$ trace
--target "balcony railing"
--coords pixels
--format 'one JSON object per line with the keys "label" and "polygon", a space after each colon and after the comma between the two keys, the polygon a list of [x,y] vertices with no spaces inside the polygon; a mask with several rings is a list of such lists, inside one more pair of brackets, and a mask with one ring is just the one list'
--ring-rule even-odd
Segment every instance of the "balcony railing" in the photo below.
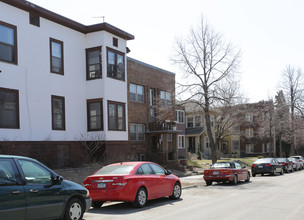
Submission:
{"label": "balcony railing", "polygon": [[176,123],[172,121],[168,122],[166,121],[162,121],[164,122],[150,122],[149,125],[149,131],[175,131],[176,129]]}

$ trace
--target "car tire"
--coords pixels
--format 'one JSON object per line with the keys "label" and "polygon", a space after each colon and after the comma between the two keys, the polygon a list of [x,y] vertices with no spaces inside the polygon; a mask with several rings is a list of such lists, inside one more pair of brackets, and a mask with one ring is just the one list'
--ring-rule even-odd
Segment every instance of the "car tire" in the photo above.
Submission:
{"label": "car tire", "polygon": [[134,207],[138,208],[142,208],[146,205],[147,201],[147,192],[145,188],[144,187],[140,187],[137,192],[136,194],[135,201],[132,203]]}
{"label": "car tire", "polygon": [[235,185],[238,183],[238,179],[237,175],[234,175],[233,179],[232,184]]}
{"label": "car tire", "polygon": [[212,181],[206,181],[206,185],[208,186],[212,185]]}
{"label": "car tire", "polygon": [[99,208],[103,205],[103,201],[93,201],[92,203],[92,207],[95,208]]}
{"label": "car tire", "polygon": [[250,180],[250,174],[248,172],[246,180],[245,181],[245,182],[249,182]]}
{"label": "car tire", "polygon": [[173,192],[171,196],[169,196],[169,198],[175,200],[180,198],[182,190],[180,183],[177,182],[177,184],[176,182],[173,188]]}
{"label": "car tire", "polygon": [[257,175],[254,173],[252,173],[252,177],[255,177]]}
{"label": "car tire", "polygon": [[83,216],[84,212],[84,209],[82,201],[76,198],[71,198],[73,199],[69,200],[66,206],[64,220],[81,220]]}
{"label": "car tire", "polygon": [[280,175],[283,175],[284,173],[283,169],[281,169]]}

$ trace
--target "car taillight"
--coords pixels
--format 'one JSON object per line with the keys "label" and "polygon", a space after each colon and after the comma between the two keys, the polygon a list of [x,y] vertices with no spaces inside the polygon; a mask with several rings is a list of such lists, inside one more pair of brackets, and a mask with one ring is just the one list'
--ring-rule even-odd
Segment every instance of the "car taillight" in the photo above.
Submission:
{"label": "car taillight", "polygon": [[282,165],[286,165],[286,163],[282,163]]}
{"label": "car taillight", "polygon": [[114,186],[123,186],[127,185],[127,184],[129,180],[130,179],[120,178],[119,179],[118,178],[116,182],[115,180],[112,184]]}
{"label": "car taillight", "polygon": [[84,184],[83,182],[84,186],[84,187],[88,187],[92,185],[91,180],[89,179],[85,179]]}
{"label": "car taillight", "polygon": [[257,165],[254,164],[252,164],[251,167],[253,168]]}
{"label": "car taillight", "polygon": [[294,163],[293,161],[292,165],[296,164]]}
{"label": "car taillight", "polygon": [[266,167],[273,166],[270,164],[265,164]]}

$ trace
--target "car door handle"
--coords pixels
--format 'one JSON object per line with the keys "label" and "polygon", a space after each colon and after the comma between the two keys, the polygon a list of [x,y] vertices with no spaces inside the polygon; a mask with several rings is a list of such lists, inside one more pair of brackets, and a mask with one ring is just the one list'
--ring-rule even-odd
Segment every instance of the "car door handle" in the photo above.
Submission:
{"label": "car door handle", "polygon": [[10,193],[14,194],[20,194],[20,191],[19,190],[15,190]]}
{"label": "car door handle", "polygon": [[38,190],[36,189],[32,189],[31,188],[30,193],[38,193]]}

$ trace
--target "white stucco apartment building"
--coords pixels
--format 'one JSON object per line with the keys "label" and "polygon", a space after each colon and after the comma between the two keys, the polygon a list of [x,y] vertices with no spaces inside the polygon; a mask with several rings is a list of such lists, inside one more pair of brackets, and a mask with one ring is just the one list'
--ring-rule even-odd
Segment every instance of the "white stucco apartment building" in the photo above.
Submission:
{"label": "white stucco apartment building", "polygon": [[107,23],[86,26],[52,12],[26,1],[20,0],[0,0],[0,154],[18,154],[35,157],[53,167],[74,166],[83,163],[85,151],[81,141],[102,140],[106,142],[104,152],[111,152],[122,156],[127,154],[128,131],[127,100],[128,96],[127,87],[126,55],[128,51],[127,41],[134,39],[134,36]]}

